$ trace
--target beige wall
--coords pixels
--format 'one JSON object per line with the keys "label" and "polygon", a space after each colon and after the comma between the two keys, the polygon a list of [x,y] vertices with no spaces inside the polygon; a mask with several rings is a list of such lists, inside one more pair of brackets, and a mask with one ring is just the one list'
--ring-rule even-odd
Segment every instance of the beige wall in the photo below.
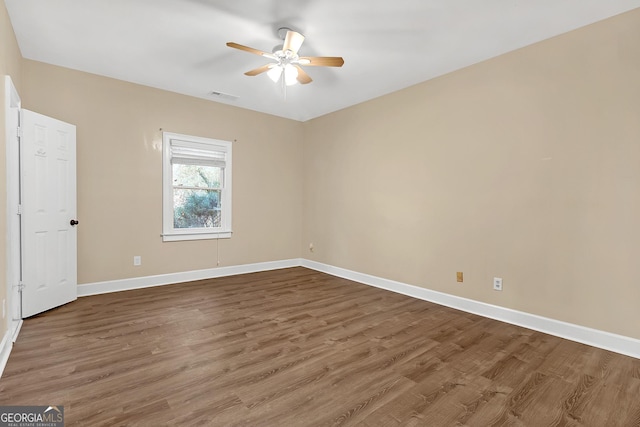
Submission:
{"label": "beige wall", "polygon": [[[219,241],[220,266],[224,266],[294,258],[298,258],[301,227],[302,187],[302,123],[72,70],[24,60],[22,98],[24,107],[77,125],[78,251],[78,283],[87,283],[216,267],[218,241],[214,240],[163,243],[160,235],[162,230],[162,177],[161,128],[167,131],[233,141],[233,238]],[[142,256],[142,266],[133,267],[133,255]]]}
{"label": "beige wall", "polygon": [[[640,9],[631,12],[485,62],[387,96],[305,123],[303,257],[313,260],[472,299],[640,339],[640,187]],[[504,278],[504,291],[492,291],[493,276]],[[464,284],[456,283],[456,271],[465,272]],[[316,248],[312,254],[307,247],[312,242]]]}
{"label": "beige wall", "polygon": [[[0,77],[2,81],[0,83],[0,225],[0,269],[0,302],[6,298],[7,287],[6,278],[7,257],[6,250],[6,213],[7,209],[6,204],[6,191],[7,187],[6,176],[6,133],[4,120],[5,114],[5,103],[4,76],[9,75],[17,89],[20,90],[21,76],[21,55],[15,37],[12,26],[7,13],[4,2],[0,2]],[[0,317],[0,341],[7,327],[6,319]]]}

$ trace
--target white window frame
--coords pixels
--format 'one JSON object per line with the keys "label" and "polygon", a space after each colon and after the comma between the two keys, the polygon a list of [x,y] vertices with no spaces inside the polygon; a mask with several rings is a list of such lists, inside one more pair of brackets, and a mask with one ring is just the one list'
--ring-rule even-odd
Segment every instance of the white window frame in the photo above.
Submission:
{"label": "white window frame", "polygon": [[[163,132],[163,231],[162,236],[164,242],[173,241],[230,238],[232,234],[231,218],[232,186],[232,142],[167,132]],[[173,194],[173,171],[171,159],[171,140],[177,140],[183,145],[191,145],[195,147],[205,145],[216,151],[224,153],[225,163],[220,200],[221,206],[221,226],[214,228],[196,228],[182,229],[174,228],[173,221],[174,217]]]}

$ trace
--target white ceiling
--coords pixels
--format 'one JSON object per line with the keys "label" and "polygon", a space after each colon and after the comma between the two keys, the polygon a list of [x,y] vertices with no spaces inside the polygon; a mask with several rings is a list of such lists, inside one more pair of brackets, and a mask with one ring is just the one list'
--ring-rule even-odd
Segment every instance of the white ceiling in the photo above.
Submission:
{"label": "white ceiling", "polygon": [[[639,0],[271,0],[5,0],[22,54],[26,58],[106,76],[297,120],[305,121],[409,86],[635,8],[640,7]],[[277,28],[287,26],[304,34],[306,39],[299,53],[304,56],[342,56],[346,62],[342,68],[306,67],[314,81],[310,84],[287,87],[286,94],[264,74],[254,77],[245,76],[243,72],[265,64],[268,59],[226,47],[225,42],[232,41],[270,52],[278,43]],[[212,91],[237,96],[236,101],[211,95]]]}

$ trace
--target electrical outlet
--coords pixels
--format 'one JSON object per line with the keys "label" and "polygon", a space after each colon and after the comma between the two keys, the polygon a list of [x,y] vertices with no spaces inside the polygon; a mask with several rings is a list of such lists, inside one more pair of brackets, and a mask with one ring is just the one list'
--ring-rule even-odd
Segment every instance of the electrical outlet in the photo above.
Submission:
{"label": "electrical outlet", "polygon": [[309,250],[310,252],[314,252],[314,247],[313,243],[310,243],[309,246]]}
{"label": "electrical outlet", "polygon": [[502,291],[503,287],[503,280],[502,278],[494,277],[493,282],[493,289],[497,291]]}
{"label": "electrical outlet", "polygon": [[463,272],[457,272],[456,276],[457,278],[457,282],[463,282]]}
{"label": "electrical outlet", "polygon": [[140,266],[141,264],[141,256],[134,256],[133,259],[133,265],[136,266]]}

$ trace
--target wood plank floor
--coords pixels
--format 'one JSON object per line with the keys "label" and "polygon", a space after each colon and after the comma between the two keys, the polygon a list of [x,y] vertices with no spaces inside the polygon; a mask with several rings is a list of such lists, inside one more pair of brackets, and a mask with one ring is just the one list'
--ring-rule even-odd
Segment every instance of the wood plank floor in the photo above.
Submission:
{"label": "wood plank floor", "polygon": [[341,279],[303,268],[281,270],[89,297],[26,320],[0,382],[0,405],[65,405],[66,426],[160,426],[164,425],[259,426],[311,426],[352,425],[375,426],[480,426],[499,425],[532,426],[640,426],[640,360],[624,356]]}

